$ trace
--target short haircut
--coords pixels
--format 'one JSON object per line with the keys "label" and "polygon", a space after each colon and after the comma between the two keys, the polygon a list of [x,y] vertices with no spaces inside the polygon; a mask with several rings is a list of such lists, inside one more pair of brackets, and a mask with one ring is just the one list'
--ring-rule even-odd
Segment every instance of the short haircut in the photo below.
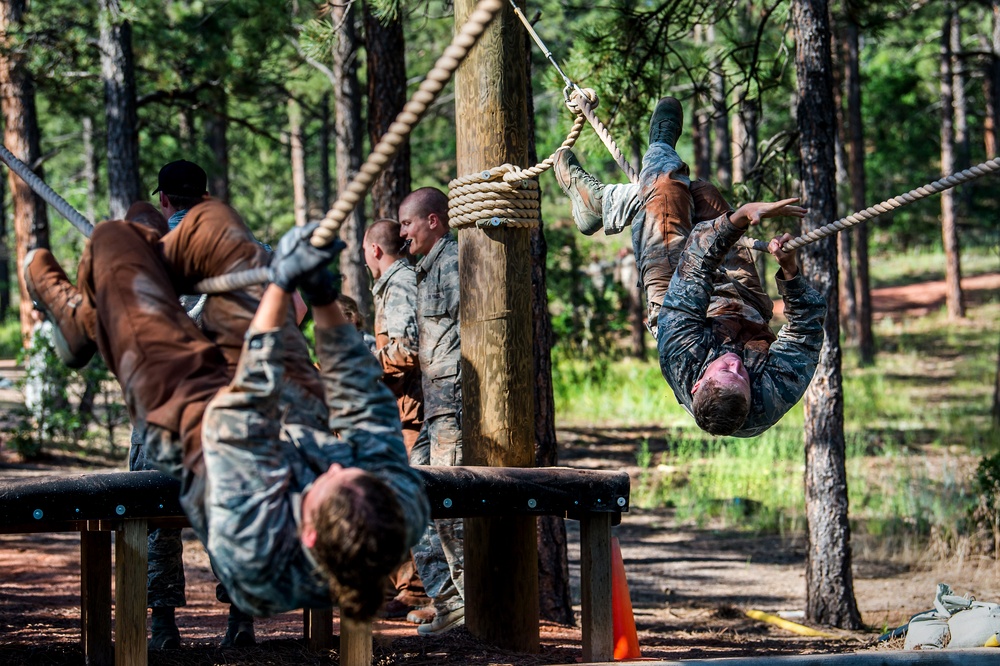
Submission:
{"label": "short haircut", "polygon": [[393,257],[400,257],[404,254],[403,249],[404,241],[400,234],[401,225],[397,221],[383,218],[376,221],[371,225],[366,233],[367,242],[373,242],[379,246],[385,253]]}
{"label": "short haircut", "polygon": [[700,388],[694,395],[692,405],[693,414],[697,424],[701,429],[714,435],[729,435],[737,431],[746,420],[750,406],[749,401],[741,391],[714,381],[708,380],[703,382]]}
{"label": "short haircut", "polygon": [[431,187],[423,187],[412,192],[403,200],[403,204],[414,207],[414,213],[421,217],[425,217],[433,213],[437,215],[447,227],[448,225],[448,198],[441,190]]}
{"label": "short haircut", "polygon": [[371,620],[383,603],[390,575],[401,562],[407,552],[405,516],[396,495],[386,483],[368,472],[333,493],[317,510],[314,523],[318,538],[312,550],[319,565],[330,578],[331,594],[344,616],[360,621]]}

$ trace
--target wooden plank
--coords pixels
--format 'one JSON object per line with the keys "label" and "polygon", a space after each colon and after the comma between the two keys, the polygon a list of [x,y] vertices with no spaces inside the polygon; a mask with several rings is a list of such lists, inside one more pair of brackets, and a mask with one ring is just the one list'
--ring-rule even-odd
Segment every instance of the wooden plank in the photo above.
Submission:
{"label": "wooden plank", "polygon": [[[678,661],[663,661],[643,660],[643,666],[994,666],[998,661],[1000,654],[996,648],[978,648],[974,649],[939,650],[933,651],[876,651],[827,655],[820,654],[785,656],[767,656],[735,658],[701,659]],[[593,664],[577,664],[565,666],[593,666]]]}
{"label": "wooden plank", "polygon": [[372,641],[372,624],[368,622],[358,622],[342,617],[340,625],[340,666],[371,666],[373,654]]}
{"label": "wooden plank", "polygon": [[115,539],[115,665],[120,666],[147,666],[146,606],[147,602],[147,571],[148,565],[147,542],[148,528],[145,519],[125,520]]}
{"label": "wooden plank", "polygon": [[303,612],[304,635],[308,648],[313,651],[325,651],[333,648],[333,614],[332,609],[315,609],[305,608]]}
{"label": "wooden plank", "polygon": [[581,516],[581,591],[583,662],[609,662],[613,660],[613,628],[611,574],[611,515],[604,513],[593,513]]}
{"label": "wooden plank", "polygon": [[82,531],[81,539],[81,646],[86,662],[89,666],[110,666],[113,662],[111,591],[112,562],[111,553],[111,534],[106,532]]}

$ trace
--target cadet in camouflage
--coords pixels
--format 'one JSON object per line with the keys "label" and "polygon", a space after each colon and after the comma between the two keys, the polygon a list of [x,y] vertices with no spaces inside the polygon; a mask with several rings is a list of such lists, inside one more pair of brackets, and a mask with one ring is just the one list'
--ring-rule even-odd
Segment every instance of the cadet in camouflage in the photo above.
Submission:
{"label": "cadet in camouflage", "polygon": [[[436,188],[421,188],[406,196],[399,209],[402,238],[409,241],[409,253],[423,257],[416,265],[419,354],[424,403],[424,430],[419,441],[429,443],[429,454],[422,451],[419,442],[413,452],[413,460],[428,460],[431,465],[462,465],[461,378],[458,242],[449,232],[447,197]],[[440,634],[464,623],[464,539],[462,518],[433,521],[451,575],[443,579],[443,571],[431,538],[424,538],[414,552],[414,559],[429,596],[433,597],[437,616],[432,623],[418,627],[421,635]]]}
{"label": "cadet in camouflage", "polygon": [[[694,414],[699,426],[713,433],[752,437],[772,426],[801,396],[811,380],[823,340],[824,300],[798,273],[795,256],[780,251],[780,243],[770,245],[782,268],[777,286],[785,299],[788,322],[776,338],[769,326],[773,310],[748,251],[734,244],[749,224],[778,215],[804,216],[805,210],[791,204],[798,200],[748,204],[734,212],[715,187],[701,181],[691,183],[687,167],[673,149],[682,127],[681,103],[671,97],[659,101],[650,122],[650,138],[638,185],[605,185],[583,170],[569,150],[560,151],[553,172],[572,202],[575,221],[582,232],[590,234],[603,227],[607,233],[618,233],[631,224],[636,258],[648,302],[648,324],[658,341],[661,370],[681,405]],[[692,220],[703,220],[694,228]]]}

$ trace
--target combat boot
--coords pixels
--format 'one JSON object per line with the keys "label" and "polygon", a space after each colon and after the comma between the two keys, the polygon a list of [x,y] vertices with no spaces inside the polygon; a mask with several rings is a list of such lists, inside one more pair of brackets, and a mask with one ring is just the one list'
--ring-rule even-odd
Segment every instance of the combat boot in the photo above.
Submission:
{"label": "combat boot", "polygon": [[230,605],[227,631],[220,644],[221,648],[244,647],[250,647],[256,645],[253,616],[242,612],[234,605]]}
{"label": "combat boot", "polygon": [[151,637],[148,643],[148,648],[155,650],[175,650],[180,648],[180,637],[179,630],[176,624],[174,607],[153,607],[152,612],[152,628]]}
{"label": "combat boot", "polygon": [[658,102],[650,119],[649,144],[657,142],[667,143],[670,147],[675,147],[682,130],[683,122],[683,111],[680,101],[673,97],[664,97]]}
{"label": "combat boot", "polygon": [[96,353],[96,344],[88,334],[84,320],[86,307],[81,293],[72,283],[49,250],[42,248],[35,248],[26,255],[23,264],[23,275],[27,290],[36,308],[43,312],[53,325],[53,340],[58,356],[70,368],[83,368]]}
{"label": "combat boot", "polygon": [[572,214],[579,230],[590,236],[603,226],[602,217],[602,200],[605,186],[596,178],[584,170],[571,150],[567,149],[557,150],[553,170],[557,181],[572,203]]}

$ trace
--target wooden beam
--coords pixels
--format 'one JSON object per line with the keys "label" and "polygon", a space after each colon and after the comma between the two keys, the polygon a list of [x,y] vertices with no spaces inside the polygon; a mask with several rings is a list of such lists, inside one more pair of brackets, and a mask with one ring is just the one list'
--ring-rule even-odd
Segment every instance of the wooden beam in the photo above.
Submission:
{"label": "wooden beam", "polygon": [[373,652],[372,643],[372,626],[370,622],[358,622],[342,617],[340,625],[340,665],[345,666],[371,666]]}
{"label": "wooden beam", "polygon": [[83,530],[80,535],[81,553],[81,647],[86,663],[90,666],[110,666],[113,662],[111,591],[112,562],[111,555],[111,533]]}
{"label": "wooden beam", "polygon": [[[534,466],[534,439],[530,259],[530,232],[527,228],[466,228],[459,232],[464,465],[527,467]],[[455,75],[457,175],[461,176],[509,163],[527,167],[527,83],[523,29],[510,6],[504,5]],[[499,647],[524,652],[539,651],[537,550],[534,517],[515,517],[466,519],[465,543],[466,625],[472,634]],[[455,0],[455,25],[462,25],[475,8],[476,0]]]}
{"label": "wooden beam", "polygon": [[148,526],[145,520],[124,520],[115,537],[115,662],[117,666],[147,666],[147,643],[146,620],[148,556],[147,549]]}
{"label": "wooden beam", "polygon": [[581,613],[583,660],[587,662],[609,662],[613,660],[613,629],[611,571],[611,515],[592,513],[581,517]]}
{"label": "wooden beam", "polygon": [[329,650],[333,647],[333,614],[332,609],[315,609],[303,608],[304,636],[309,649],[317,652]]}
{"label": "wooden beam", "polygon": [[[644,661],[642,666],[992,666],[996,664],[1000,654],[996,648],[979,648],[975,649],[924,651],[876,651],[827,655],[820,654],[788,656],[768,656],[718,659],[701,659],[678,661]],[[573,664],[565,666],[595,666],[592,664]]]}

